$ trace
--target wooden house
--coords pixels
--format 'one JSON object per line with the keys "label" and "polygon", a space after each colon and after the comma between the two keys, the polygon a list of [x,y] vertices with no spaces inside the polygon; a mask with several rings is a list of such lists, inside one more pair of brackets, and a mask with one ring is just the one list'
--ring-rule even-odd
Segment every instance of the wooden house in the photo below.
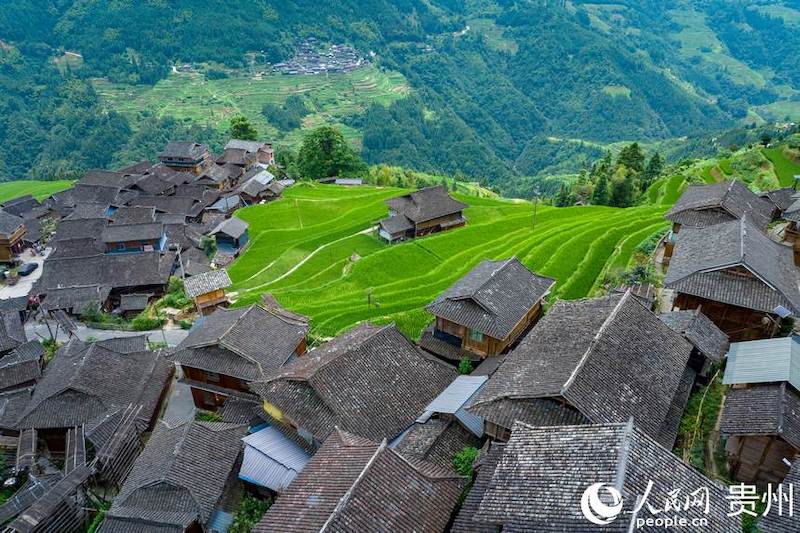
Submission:
{"label": "wooden house", "polygon": [[255,159],[256,163],[266,166],[275,165],[275,157],[273,147],[271,143],[256,141],[240,140],[232,139],[226,144],[225,149],[240,149],[255,155]]}
{"label": "wooden house", "polygon": [[173,360],[182,367],[185,382],[190,385],[195,405],[203,410],[217,411],[231,396],[257,402],[249,387],[251,383],[262,380],[289,362],[305,354],[308,322],[253,304],[253,306],[234,309],[221,309],[197,322],[173,356]]}
{"label": "wooden house", "polygon": [[436,317],[434,325],[425,332],[420,341],[420,346],[440,357],[456,362],[464,357],[475,360],[502,354],[528,331],[538,320],[542,313],[542,304],[555,282],[552,278],[540,276],[530,271],[514,257],[500,261],[484,260],[425,308]]}
{"label": "wooden house", "polygon": [[243,176],[242,183],[237,190],[239,196],[245,204],[251,205],[264,201],[274,200],[280,196],[284,188],[269,171],[256,167]]}
{"label": "wooden house", "polygon": [[235,480],[235,472],[242,453],[241,439],[247,432],[247,425],[214,422],[188,421],[161,421],[158,425],[121,488],[111,507],[106,513],[98,531],[106,533],[117,533],[132,531],[162,531],[196,533],[208,531],[219,531],[217,523],[230,523],[234,519],[226,511],[226,503],[238,493]]}
{"label": "wooden house", "polygon": [[463,215],[463,211],[468,205],[453,199],[443,186],[434,186],[421,189],[405,195],[387,200],[386,203],[389,207],[389,217],[382,219],[379,223],[378,233],[385,240],[392,242],[423,236],[460,227],[466,225],[466,219]]}
{"label": "wooden house", "polygon": [[256,162],[256,154],[240,148],[226,148],[220,156],[216,159],[216,163],[219,165],[231,164],[241,168],[245,171],[249,170]]}
{"label": "wooden house", "polygon": [[148,307],[150,299],[153,295],[151,294],[124,294],[120,296],[120,304],[117,310],[122,316],[128,319],[131,319],[138,315]]}
{"label": "wooden house", "polygon": [[[546,532],[634,531],[638,521],[643,519],[641,531],[675,530],[680,528],[647,525],[664,519],[666,513],[692,523],[700,521],[707,526],[697,529],[725,533],[741,531],[742,517],[730,512],[729,491],[722,483],[708,478],[674,455],[631,420],[621,423],[607,423],[577,427],[538,427],[520,422],[515,424],[507,444],[492,443],[484,448],[475,464],[477,472],[449,532],[461,533],[509,531]],[[614,502],[601,491],[595,494],[604,509],[612,509],[611,518],[593,513],[594,506],[582,504],[594,483],[619,491],[619,502]],[[593,525],[587,519],[587,514],[597,519],[609,520],[605,524]],[[700,504],[683,504],[700,492]],[[641,496],[647,491],[646,506]],[[668,501],[675,506],[665,510]]]}
{"label": "wooden house", "polygon": [[150,252],[165,250],[167,241],[163,223],[150,222],[138,224],[111,224],[105,227],[101,234],[101,240],[105,247],[105,252],[109,254]]}
{"label": "wooden house", "polygon": [[248,229],[249,225],[237,217],[233,217],[220,223],[208,233],[215,238],[218,251],[234,256],[239,254],[249,241]]}
{"label": "wooden house", "polygon": [[19,345],[6,355],[0,358],[0,394],[28,387],[35,386],[41,375],[45,354],[43,345],[38,341],[29,341]]}
{"label": "wooden house", "polygon": [[726,450],[731,469],[730,473],[735,480],[764,487],[769,483],[779,484],[789,470],[789,465],[800,456],[800,378],[800,340],[796,337],[787,337],[737,343],[732,343],[728,358],[723,383],[731,387],[726,396],[721,419],[720,431],[727,437]]}
{"label": "wooden house", "polygon": [[695,374],[687,365],[693,348],[691,344],[661,321],[637,299],[628,293],[587,300],[557,302],[502,363],[469,406],[468,411],[484,418],[486,435],[501,442],[508,439],[515,420],[543,426],[622,422],[633,416],[645,432],[668,448],[674,444],[680,419],[693,385]]}
{"label": "wooden house", "polygon": [[451,366],[425,354],[399,332],[394,325],[380,327],[367,324],[362,324],[313,350],[303,357],[288,364],[262,382],[252,383],[251,388],[263,399],[264,415],[273,425],[297,441],[316,449],[338,428],[375,440],[394,439],[410,426],[430,403],[455,379],[457,373]]}
{"label": "wooden house", "polygon": [[758,196],[739,180],[706,185],[690,185],[664,217],[674,223],[665,243],[664,263],[669,263],[679,238],[680,231],[684,228],[701,229],[747,217],[752,225],[763,231],[772,220],[774,212],[774,204],[767,199]]}
{"label": "wooden house", "polygon": [[779,330],[781,317],[796,315],[800,310],[800,295],[798,272],[791,249],[773,241],[765,234],[749,223],[749,219],[744,218],[701,229],[684,228],[665,278],[665,287],[675,292],[673,309],[688,310],[701,308],[703,313],[734,341],[749,340],[771,337]]}
{"label": "wooden house", "polygon": [[448,468],[411,458],[387,445],[386,441],[376,442],[336,429],[294,480],[278,497],[252,531],[256,533],[337,531],[344,532],[381,532],[404,533],[447,531],[447,527],[465,484],[465,479]]}
{"label": "wooden house", "polygon": [[188,172],[199,176],[208,167],[211,162],[211,157],[206,146],[195,142],[175,141],[171,141],[159,155],[159,160],[165,165],[171,169],[180,172]]}
{"label": "wooden house", "polygon": [[203,315],[211,314],[217,307],[226,306],[229,302],[224,290],[233,284],[224,268],[219,270],[212,270],[192,276],[184,281],[185,289],[188,296],[193,300],[198,311]]}
{"label": "wooden house", "polygon": [[26,227],[23,218],[8,213],[4,211],[0,211],[0,262],[11,262],[16,256],[22,252],[23,241],[26,231]]}
{"label": "wooden house", "polygon": [[222,191],[230,190],[237,186],[238,182],[244,171],[243,167],[228,163],[223,164],[215,163],[206,168],[193,183],[197,185],[201,185],[205,187]]}

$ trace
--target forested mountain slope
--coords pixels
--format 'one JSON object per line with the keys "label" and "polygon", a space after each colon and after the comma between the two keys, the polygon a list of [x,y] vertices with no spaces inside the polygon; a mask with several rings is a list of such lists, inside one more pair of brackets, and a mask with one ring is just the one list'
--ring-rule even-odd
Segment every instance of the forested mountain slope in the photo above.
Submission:
{"label": "forested mountain slope", "polygon": [[[193,135],[214,144],[214,124],[191,131],[191,122],[173,122],[164,113],[138,116],[122,113],[94,90],[99,77],[120,88],[150,86],[170,76],[173,65],[186,62],[218,65],[218,69],[245,69],[254,56],[273,63],[292,56],[296,43],[311,35],[325,42],[351,44],[383,69],[401,73],[410,87],[407,98],[377,98],[371,107],[354,106],[351,114],[335,115],[336,122],[353,131],[368,161],[399,164],[423,170],[486,177],[502,186],[565,161],[573,169],[599,156],[605,143],[627,140],[653,140],[702,134],[747,123],[780,120],[798,115],[800,9],[794,1],[726,0],[505,1],[501,0],[375,0],[322,3],[310,0],[211,1],[189,0],[16,0],[0,9],[0,176],[4,178],[94,166],[146,154],[166,135]],[[253,91],[251,109],[261,109],[260,93]],[[286,131],[279,138],[297,138]],[[314,100],[313,90],[302,97]]]}

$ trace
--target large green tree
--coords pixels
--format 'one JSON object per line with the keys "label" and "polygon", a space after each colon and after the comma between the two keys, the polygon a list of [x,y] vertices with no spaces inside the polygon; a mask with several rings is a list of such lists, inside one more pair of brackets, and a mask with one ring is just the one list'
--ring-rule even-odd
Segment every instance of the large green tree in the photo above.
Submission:
{"label": "large green tree", "polygon": [[249,140],[257,140],[258,136],[258,132],[245,116],[236,116],[231,121],[230,134],[232,139]]}
{"label": "large green tree", "polygon": [[297,170],[304,179],[317,179],[336,176],[363,176],[367,170],[367,165],[347,142],[340,130],[331,126],[320,126],[304,136],[302,144],[297,155]]}

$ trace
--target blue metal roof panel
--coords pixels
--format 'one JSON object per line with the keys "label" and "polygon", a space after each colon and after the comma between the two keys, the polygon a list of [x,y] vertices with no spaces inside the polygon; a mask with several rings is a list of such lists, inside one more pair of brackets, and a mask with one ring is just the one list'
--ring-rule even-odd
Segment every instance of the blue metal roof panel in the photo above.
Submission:
{"label": "blue metal roof panel", "polygon": [[480,389],[488,380],[488,376],[459,376],[426,407],[425,411],[454,414],[464,406]]}
{"label": "blue metal roof panel", "polygon": [[728,355],[728,360],[723,380],[723,384],[738,384],[780,382],[786,381],[796,387],[800,386],[800,343],[797,336],[736,343],[732,343]]}

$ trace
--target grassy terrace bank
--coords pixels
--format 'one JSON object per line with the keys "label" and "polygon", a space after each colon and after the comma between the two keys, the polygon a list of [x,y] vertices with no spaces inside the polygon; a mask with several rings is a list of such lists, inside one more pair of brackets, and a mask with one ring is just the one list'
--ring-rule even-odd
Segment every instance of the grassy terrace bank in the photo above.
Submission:
{"label": "grassy terrace bank", "polygon": [[402,193],[401,189],[365,187],[357,188],[301,184],[286,190],[284,198],[274,203],[246,208],[236,214],[250,224],[251,246],[229,269],[242,305],[257,301],[261,293],[271,291],[285,307],[311,316],[315,334],[331,336],[363,320],[395,321],[406,334],[416,337],[430,319],[422,308],[483,258],[497,259],[515,255],[533,270],[559,279],[554,295],[568,300],[589,295],[607,266],[626,267],[637,244],[667,225],[662,218],[667,206],[646,206],[622,210],[600,206],[562,208],[538,207],[535,229],[532,225],[533,206],[528,202],[457,196],[471,206],[465,211],[470,223],[465,228],[391,246],[380,242],[368,229],[388,211],[383,200]]}

